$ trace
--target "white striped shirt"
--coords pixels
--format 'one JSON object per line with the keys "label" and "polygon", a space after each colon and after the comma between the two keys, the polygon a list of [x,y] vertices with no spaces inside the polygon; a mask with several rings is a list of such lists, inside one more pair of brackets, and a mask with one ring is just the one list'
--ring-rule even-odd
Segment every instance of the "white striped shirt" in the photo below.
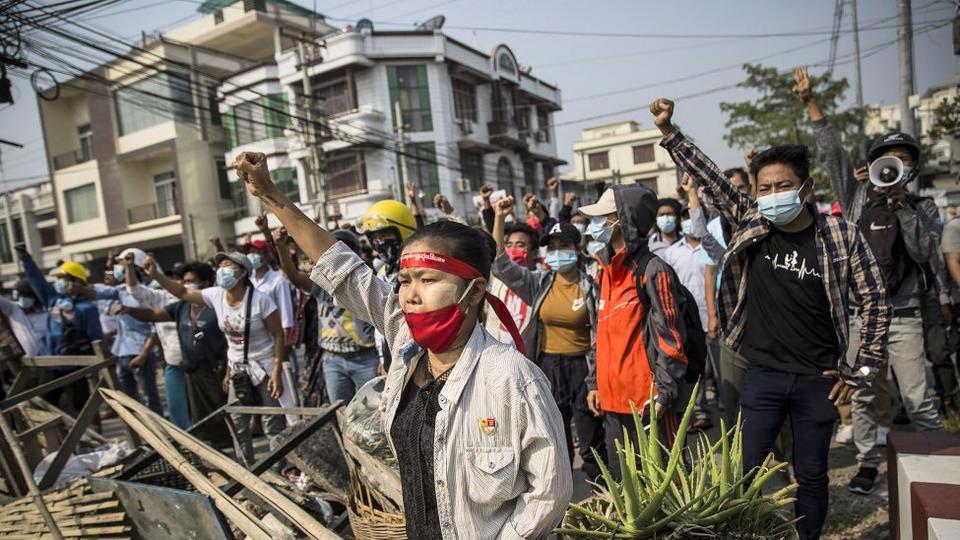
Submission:
{"label": "white striped shirt", "polygon": [[[437,506],[444,539],[469,538],[545,538],[559,522],[572,496],[572,476],[566,453],[564,427],[544,374],[518,351],[495,340],[478,324],[441,392],[435,426],[434,463]],[[348,248],[339,242],[322,254],[311,274],[311,279],[335,297],[340,304],[375,326],[385,336],[395,354],[384,392],[384,430],[389,433],[403,391],[423,356],[423,350],[412,341],[397,296]]]}

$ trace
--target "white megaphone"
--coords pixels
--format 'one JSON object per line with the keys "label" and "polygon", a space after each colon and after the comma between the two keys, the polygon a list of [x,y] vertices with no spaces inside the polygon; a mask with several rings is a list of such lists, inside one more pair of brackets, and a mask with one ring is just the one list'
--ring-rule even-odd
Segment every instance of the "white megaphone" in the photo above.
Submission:
{"label": "white megaphone", "polygon": [[903,175],[904,167],[902,162],[899,158],[892,156],[886,156],[877,159],[869,166],[869,178],[871,183],[878,187],[890,187],[900,182]]}

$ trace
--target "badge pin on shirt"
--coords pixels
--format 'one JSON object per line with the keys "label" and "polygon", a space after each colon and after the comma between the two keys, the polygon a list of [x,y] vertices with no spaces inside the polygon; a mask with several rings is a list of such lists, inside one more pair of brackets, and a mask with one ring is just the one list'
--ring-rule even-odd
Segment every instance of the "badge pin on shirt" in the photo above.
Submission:
{"label": "badge pin on shirt", "polygon": [[496,423],[496,419],[493,417],[487,417],[485,418],[481,418],[479,421],[480,428],[484,435],[491,436],[495,433],[497,424]]}

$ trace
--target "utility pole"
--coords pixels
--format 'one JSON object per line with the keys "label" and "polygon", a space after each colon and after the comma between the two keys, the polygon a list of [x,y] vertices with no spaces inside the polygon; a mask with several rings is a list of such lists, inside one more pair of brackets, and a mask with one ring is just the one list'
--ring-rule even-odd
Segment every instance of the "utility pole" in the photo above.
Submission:
{"label": "utility pole", "polygon": [[[394,113],[396,124],[396,146],[398,155],[399,165],[402,181],[401,179],[400,194],[405,192],[403,183],[410,181],[408,174],[405,150],[405,141],[404,126],[399,99],[394,105]],[[408,204],[412,205],[417,201],[407,201]],[[416,186],[418,191],[420,186]]]}
{"label": "utility pole", "polygon": [[[855,70],[856,103],[862,114],[865,114],[863,98],[861,67],[861,59],[859,35],[858,21],[857,0],[851,0],[851,7],[852,29],[854,50]],[[866,156],[866,150],[865,119],[862,115],[858,123],[858,132],[862,156]]]}
{"label": "utility pole", "polygon": [[308,152],[307,165],[304,169],[309,176],[308,182],[317,204],[317,219],[322,227],[328,227],[327,218],[325,185],[320,168],[319,143],[315,137],[314,104],[308,71],[308,64],[307,51],[303,36],[298,41],[298,56],[302,78],[302,88],[306,121],[303,138]]}
{"label": "utility pole", "polygon": [[898,31],[900,74],[900,93],[901,131],[915,137],[917,136],[913,114],[909,102],[910,97],[914,92],[914,69],[911,0],[898,0]]}

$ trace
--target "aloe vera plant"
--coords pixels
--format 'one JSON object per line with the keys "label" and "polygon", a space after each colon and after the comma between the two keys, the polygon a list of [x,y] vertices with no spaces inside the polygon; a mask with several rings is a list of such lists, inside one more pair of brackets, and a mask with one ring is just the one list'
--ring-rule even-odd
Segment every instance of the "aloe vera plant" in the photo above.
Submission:
{"label": "aloe vera plant", "polygon": [[798,538],[793,521],[786,518],[782,509],[794,503],[795,483],[768,495],[762,495],[762,488],[788,464],[782,462],[772,467],[773,455],[769,455],[761,466],[744,473],[740,418],[730,429],[721,421],[721,435],[714,442],[702,433],[690,450],[685,448],[687,430],[692,419],[697,386],[695,387],[682,418],[672,448],[666,448],[659,433],[655,406],[651,400],[649,434],[644,431],[640,412],[632,406],[637,436],[636,444],[625,434],[617,443],[617,458],[623,481],[617,482],[594,450],[602,475],[602,482],[596,485],[594,495],[585,501],[571,505],[557,533],[573,538],[605,538],[626,539],[695,537],[700,538],[782,539]]}

